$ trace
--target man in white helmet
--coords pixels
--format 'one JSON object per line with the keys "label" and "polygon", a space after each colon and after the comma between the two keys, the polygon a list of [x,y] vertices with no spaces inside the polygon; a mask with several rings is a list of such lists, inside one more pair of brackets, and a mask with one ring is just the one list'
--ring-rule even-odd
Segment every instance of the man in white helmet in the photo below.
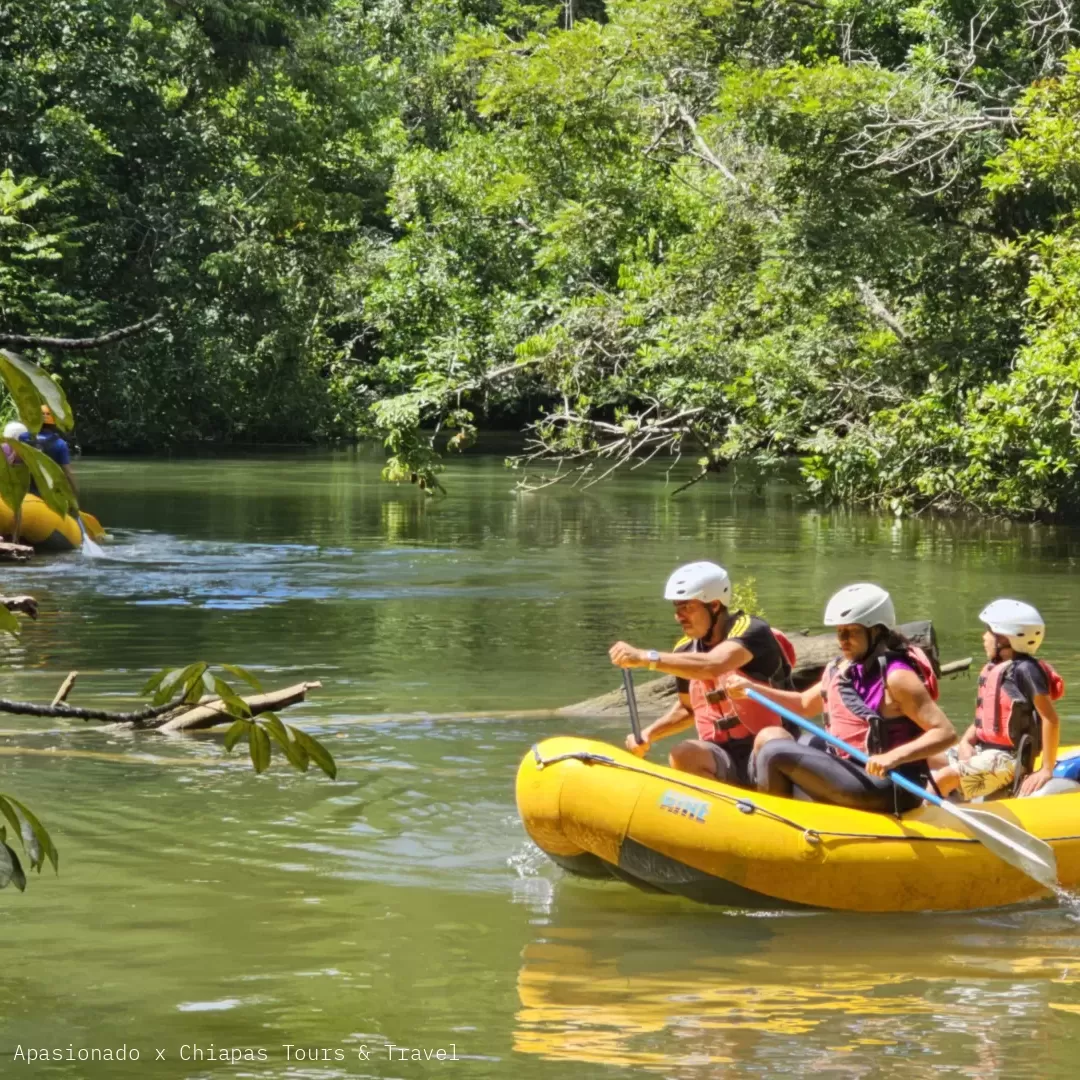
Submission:
{"label": "man in white helmet", "polygon": [[698,736],[675,745],[668,756],[672,767],[701,776],[741,785],[749,784],[748,765],[756,731],[776,723],[774,715],[752,700],[729,701],[723,688],[727,678],[739,671],[754,685],[789,687],[794,652],[789,643],[760,618],[729,610],[732,590],[728,572],[713,562],[697,562],[681,567],[668,578],[664,596],[674,604],[674,614],[685,635],[671,652],[640,649],[620,640],[608,650],[612,663],[623,668],[645,667],[677,677],[678,701],[666,714],[642,731],[643,743],[637,744],[633,735],[628,736],[627,749],[644,756],[654,741],[696,725]]}
{"label": "man in white helmet", "polygon": [[[1027,774],[1020,784],[1019,795],[1031,795],[1051,780],[1057,759],[1060,723],[1054,702],[1064,694],[1064,682],[1048,662],[1034,658],[1045,636],[1045,625],[1039,612],[1031,605],[1014,599],[999,599],[985,607],[978,618],[984,624],[983,645],[987,660],[978,680],[975,722],[967,729],[956,747],[932,760],[934,780],[944,795],[958,788],[966,801],[1014,785],[1018,765]],[[1030,771],[1040,749],[1043,757],[1038,771]]]}

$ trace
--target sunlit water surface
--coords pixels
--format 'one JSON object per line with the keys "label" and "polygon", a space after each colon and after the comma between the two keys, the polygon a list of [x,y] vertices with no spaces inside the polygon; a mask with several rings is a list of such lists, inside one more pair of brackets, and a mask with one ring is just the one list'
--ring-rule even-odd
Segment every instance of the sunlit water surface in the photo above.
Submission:
{"label": "sunlit water surface", "polygon": [[[617,637],[664,648],[676,630],[658,591],[677,563],[708,556],[755,580],[763,609],[781,627],[816,627],[824,600],[837,585],[868,577],[891,587],[904,617],[934,617],[946,659],[978,653],[980,606],[1002,592],[1035,600],[1050,623],[1045,653],[1073,683],[1080,678],[1080,534],[1067,528],[886,519],[813,510],[778,485],[764,495],[701,484],[672,502],[662,474],[618,480],[599,489],[516,496],[499,460],[476,457],[450,470],[445,500],[379,484],[378,462],[362,453],[220,461],[83,461],[79,468],[88,503],[115,535],[102,559],[60,556],[5,571],[5,590],[35,593],[44,611],[18,643],[5,642],[0,696],[47,701],[69,669],[80,670],[73,703],[131,709],[150,670],[200,659],[247,664],[271,685],[319,679],[323,688],[286,715],[324,738],[340,763],[337,783],[276,766],[260,779],[215,736],[181,739],[0,715],[0,789],[24,799],[45,818],[61,850],[61,876],[34,876],[27,894],[0,893],[6,964],[0,984],[0,1067],[5,1075],[74,1077],[393,1077],[730,1076],[1073,1077],[1080,1008],[1080,914],[1056,905],[974,915],[860,916],[729,911],[566,878],[526,841],[515,811],[512,782],[519,757],[536,738],[575,730],[621,740],[618,723],[506,714],[555,707],[616,686],[604,650]],[[974,680],[947,683],[943,702],[959,723],[970,715]],[[127,1047],[140,1062],[68,1061],[69,1054]],[[1070,737],[1080,741],[1072,695],[1063,702]],[[387,1044],[427,1052],[428,1061],[389,1055]],[[28,1062],[28,1051],[59,1050],[62,1060]]]}

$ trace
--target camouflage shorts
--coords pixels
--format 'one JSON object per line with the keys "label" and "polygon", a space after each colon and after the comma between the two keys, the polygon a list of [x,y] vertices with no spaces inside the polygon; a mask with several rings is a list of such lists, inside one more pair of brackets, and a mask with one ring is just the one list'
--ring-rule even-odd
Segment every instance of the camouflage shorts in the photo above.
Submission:
{"label": "camouflage shorts", "polygon": [[961,792],[965,800],[988,795],[1012,784],[1015,776],[1015,757],[1013,751],[989,748],[976,751],[967,761],[960,761],[957,748],[953,747],[947,751],[948,763],[958,771]]}

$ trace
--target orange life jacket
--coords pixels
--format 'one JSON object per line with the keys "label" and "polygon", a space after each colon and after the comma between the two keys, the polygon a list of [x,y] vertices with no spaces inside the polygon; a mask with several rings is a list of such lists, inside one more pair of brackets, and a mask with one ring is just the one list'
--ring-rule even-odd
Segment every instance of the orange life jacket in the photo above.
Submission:
{"label": "orange life jacket", "polygon": [[[1026,733],[1032,738],[1036,755],[1041,749],[1041,724],[1033,703],[1022,694],[1014,680],[1006,679],[1017,661],[1012,660],[996,663],[989,661],[979,675],[975,721],[977,742],[984,745],[1006,749],[1015,748]],[[1046,678],[1050,698],[1055,701],[1063,696],[1065,688],[1064,680],[1048,662],[1027,658],[1038,664]]]}
{"label": "orange life jacket", "polygon": [[752,739],[757,733],[766,727],[779,725],[780,720],[773,711],[749,699],[732,700],[723,691],[730,674],[737,674],[764,688],[778,684],[784,689],[796,659],[794,647],[789,639],[782,632],[770,627],[786,662],[782,677],[775,682],[763,681],[752,677],[741,671],[725,674],[715,679],[695,679],[689,681],[689,694],[699,739],[723,745],[727,742]]}
{"label": "orange life jacket", "polygon": [[[908,742],[922,734],[922,727],[904,715],[887,718],[868,706],[855,690],[848,669],[840,670],[842,658],[836,658],[826,666],[821,683],[827,726],[831,733],[858,749],[870,755],[884,753]],[[878,658],[883,684],[890,663],[898,659],[906,660],[912,666],[934,700],[938,698],[939,690],[935,671],[930,660],[919,647],[911,645],[903,652],[884,653]],[[836,751],[841,757],[848,757],[843,751]]]}

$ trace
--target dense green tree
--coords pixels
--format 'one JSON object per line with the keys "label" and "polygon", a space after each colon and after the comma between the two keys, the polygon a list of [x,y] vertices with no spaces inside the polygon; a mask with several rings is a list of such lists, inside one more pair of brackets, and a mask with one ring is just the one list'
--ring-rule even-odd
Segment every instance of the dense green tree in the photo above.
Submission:
{"label": "dense green tree", "polygon": [[1072,144],[1078,36],[1068,4],[1017,0],[989,9],[960,0],[587,0],[420,0],[406,9],[388,0],[223,0],[210,4],[14,1],[0,15],[0,332],[90,334],[164,313],[152,331],[108,353],[41,354],[78,404],[86,442],[139,448],[177,441],[378,436],[390,449],[387,476],[437,490],[440,454],[507,416],[530,419],[523,484],[547,483],[553,472],[588,482],[653,453],[690,453],[704,474],[747,456],[767,466],[798,456],[809,492],[912,510],[928,506],[1038,515],[1076,511],[1070,320],[1076,196]]}

